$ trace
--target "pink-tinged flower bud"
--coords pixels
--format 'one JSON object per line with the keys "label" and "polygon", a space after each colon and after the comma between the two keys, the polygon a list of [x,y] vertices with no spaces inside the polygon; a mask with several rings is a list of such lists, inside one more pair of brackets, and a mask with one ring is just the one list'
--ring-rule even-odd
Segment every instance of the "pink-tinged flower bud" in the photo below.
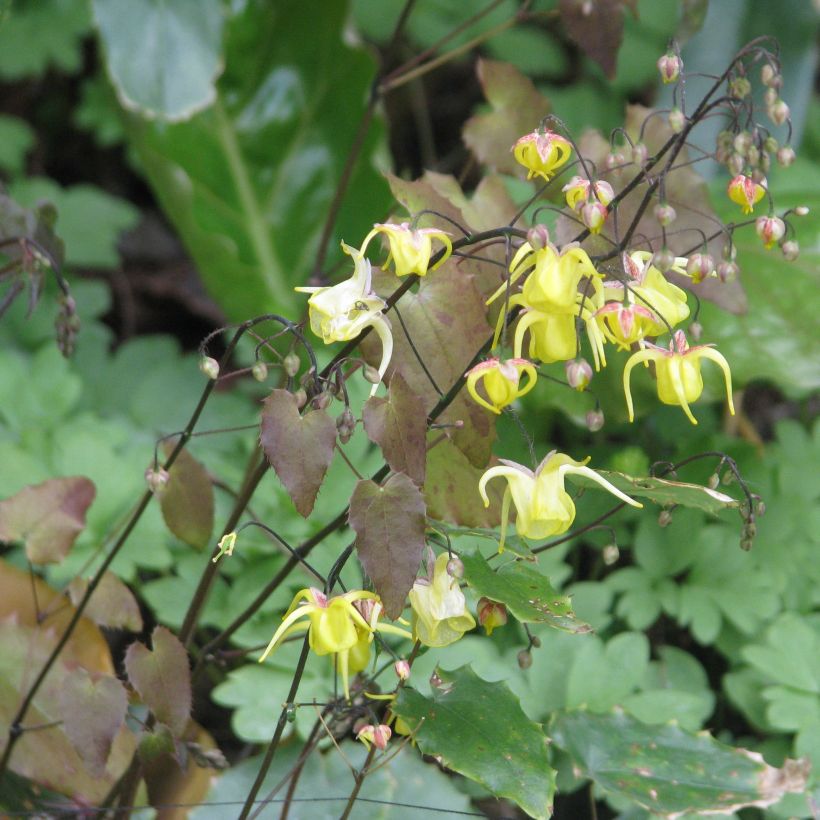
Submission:
{"label": "pink-tinged flower bud", "polygon": [[656,219],[661,226],[666,227],[673,223],[677,217],[676,210],[670,205],[666,203],[660,203],[654,207],[654,215]]}
{"label": "pink-tinged flower bud", "polygon": [[324,391],[313,398],[312,403],[313,408],[319,410],[324,410],[329,406],[333,398],[330,392]]}
{"label": "pink-tinged flower bud", "polygon": [[350,439],[355,431],[356,423],[355,417],[348,406],[336,419],[336,427],[341,443],[346,444]]}
{"label": "pink-tinged flower bud", "polygon": [[729,172],[736,176],[741,174],[745,166],[745,159],[741,154],[735,153],[731,153],[727,162],[727,168]]}
{"label": "pink-tinged flower bud", "polygon": [[295,376],[298,372],[301,364],[299,356],[294,353],[288,353],[283,360],[283,367],[286,374],[290,377]]}
{"label": "pink-tinged flower bud", "polygon": [[258,382],[263,382],[266,380],[268,373],[268,368],[266,363],[262,361],[257,361],[251,369],[252,377]]}
{"label": "pink-tinged flower bud", "polygon": [[661,273],[665,273],[671,269],[675,263],[676,257],[668,248],[663,248],[654,253],[652,257],[651,264],[657,268]]}
{"label": "pink-tinged flower bud", "polygon": [[521,650],[517,656],[517,661],[520,669],[525,670],[532,666],[532,657],[531,653],[527,650]]}
{"label": "pink-tinged flower bud", "polygon": [[776,103],[779,98],[779,95],[776,89],[772,88],[768,88],[764,94],[764,102],[767,108],[772,106]]}
{"label": "pink-tinged flower bud", "polygon": [[592,188],[594,194],[598,201],[605,206],[609,205],[615,195],[611,184],[603,180],[599,180],[593,183]]}
{"label": "pink-tinged flower bud", "polygon": [[762,66],[761,71],[761,81],[764,86],[771,87],[773,86],[773,82],[778,75],[778,73],[773,65],[767,63]]}
{"label": "pink-tinged flower bud", "polygon": [[753,145],[751,134],[747,131],[741,131],[734,137],[733,144],[734,150],[739,154],[745,156],[749,149]]}
{"label": "pink-tinged flower bud", "polygon": [[794,208],[793,213],[797,216],[801,217],[805,216],[809,214],[810,210],[807,206],[802,205]]}
{"label": "pink-tinged flower bud", "polygon": [[756,220],[755,227],[756,233],[763,240],[765,249],[771,249],[785,234],[785,224],[781,218],[774,216],[761,216]]}
{"label": "pink-tinged flower bud", "polygon": [[392,735],[392,730],[387,724],[379,724],[374,727],[373,740],[374,746],[381,751],[385,750]]}
{"label": "pink-tinged flower bud", "polygon": [[206,356],[202,356],[199,361],[199,369],[206,377],[212,380],[216,380],[218,378],[220,370],[219,363],[214,358]]}
{"label": "pink-tinged flower bud", "polygon": [[604,413],[599,409],[594,410],[588,411],[585,417],[586,427],[592,432],[597,432],[603,428],[605,421]]}
{"label": "pink-tinged flower bud", "polygon": [[583,224],[589,229],[591,234],[599,234],[606,220],[608,212],[606,206],[599,202],[589,202],[581,208],[580,214]]}
{"label": "pink-tinged flower bud", "polygon": [[403,658],[394,662],[394,670],[397,677],[400,681],[405,681],[409,679],[411,674],[411,668],[409,662]]}
{"label": "pink-tinged flower bud", "polygon": [[799,245],[797,241],[793,240],[790,240],[782,243],[781,248],[784,258],[788,261],[793,261],[797,259],[799,255]]}
{"label": "pink-tinged flower bud", "polygon": [[640,167],[642,167],[646,165],[648,158],[648,149],[646,145],[642,143],[636,143],[632,149],[632,162]]}
{"label": "pink-tinged flower bud", "polygon": [[789,167],[794,161],[796,157],[794,149],[790,146],[784,146],[777,150],[776,156],[778,164],[784,167]]}
{"label": "pink-tinged flower bud", "polygon": [[696,253],[689,258],[687,265],[687,273],[691,276],[693,283],[699,283],[711,275],[715,272],[714,260],[710,254]]}
{"label": "pink-tinged flower bud", "polygon": [[570,387],[574,388],[580,392],[584,391],[591,381],[593,374],[592,366],[584,359],[568,360],[565,365],[565,370],[567,381]]}
{"label": "pink-tinged flower bud", "polygon": [[377,369],[369,365],[365,365],[362,370],[365,380],[372,384],[381,384],[381,377]]}
{"label": "pink-tinged flower bud", "polygon": [[745,77],[736,77],[729,81],[728,87],[730,95],[734,98],[740,100],[745,98],[751,91],[751,82]]}
{"label": "pink-tinged flower bud", "polygon": [[694,341],[699,341],[702,335],[703,331],[702,325],[696,321],[690,324],[689,329],[689,334]]}
{"label": "pink-tinged flower bud", "polygon": [[611,151],[605,159],[605,167],[610,170],[623,166],[626,162],[625,155],[620,151]]}
{"label": "pink-tinged flower bud", "polygon": [[307,401],[307,396],[306,391],[302,388],[300,388],[293,393],[294,397],[297,408],[300,409],[304,406]]}
{"label": "pink-tinged flower bud", "polygon": [[155,494],[161,493],[166,487],[169,481],[169,474],[167,470],[160,468],[148,468],[145,472],[145,480],[150,491]]}
{"label": "pink-tinged flower bud", "polygon": [[527,240],[534,250],[540,250],[546,247],[550,241],[549,231],[545,225],[539,224],[529,229],[527,233]]}
{"label": "pink-tinged flower bud", "polygon": [[767,112],[772,122],[779,126],[784,124],[789,119],[790,113],[790,108],[781,98],[770,107]]}
{"label": "pink-tinged flower bud", "polygon": [[620,552],[617,544],[612,543],[605,546],[602,551],[602,560],[606,566],[610,566],[614,564],[619,560]]}
{"label": "pink-tinged flower bud", "polygon": [[485,597],[483,597],[478,600],[477,609],[478,621],[485,629],[487,636],[491,635],[493,631],[496,627],[506,625],[508,617],[506,607],[501,603],[493,601]]}
{"label": "pink-tinged flower bud", "polygon": [[747,152],[747,160],[750,166],[757,166],[759,163],[761,155],[760,150],[754,145],[749,148]]}
{"label": "pink-tinged flower bud", "polygon": [[657,66],[663,83],[666,84],[672,83],[677,81],[680,75],[683,65],[681,58],[672,52],[669,52],[657,60]]}
{"label": "pink-tinged flower bud", "polygon": [[686,123],[686,118],[682,111],[678,108],[674,108],[669,112],[668,121],[670,127],[674,133],[680,133],[683,129]]}
{"label": "pink-tinged flower bud", "polygon": [[726,283],[733,281],[736,279],[739,272],[739,267],[734,261],[724,261],[719,264],[717,270],[717,275],[721,282]]}
{"label": "pink-tinged flower bud", "polygon": [[448,560],[446,567],[447,574],[451,577],[460,580],[464,575],[465,569],[462,561],[458,556],[454,555]]}

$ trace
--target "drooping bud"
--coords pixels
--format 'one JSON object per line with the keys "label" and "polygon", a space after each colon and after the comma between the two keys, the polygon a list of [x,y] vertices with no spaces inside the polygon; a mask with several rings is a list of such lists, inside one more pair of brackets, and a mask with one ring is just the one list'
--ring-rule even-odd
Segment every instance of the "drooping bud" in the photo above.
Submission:
{"label": "drooping bud", "polygon": [[733,144],[734,150],[740,155],[745,156],[753,143],[751,134],[747,131],[741,131],[734,137]]}
{"label": "drooping bud", "polygon": [[477,607],[478,622],[485,628],[486,635],[491,635],[494,629],[507,623],[507,608],[501,603],[493,601],[485,597],[481,597],[478,602]]}
{"label": "drooping bud", "polygon": [[346,444],[350,439],[355,431],[356,423],[355,417],[349,407],[346,407],[336,420],[336,426],[339,438],[342,444]]}
{"label": "drooping bud", "polygon": [[257,361],[251,369],[251,373],[254,379],[258,382],[263,382],[266,380],[268,373],[268,368],[266,363],[262,361]]}
{"label": "drooping bud", "polygon": [[756,146],[752,145],[749,149],[747,153],[747,160],[750,166],[757,166],[760,161],[760,151]]}
{"label": "drooping bud", "polygon": [[605,157],[605,167],[610,170],[623,166],[626,162],[626,158],[622,151],[612,151]]}
{"label": "drooping bud", "polygon": [[283,367],[286,373],[289,377],[293,377],[298,373],[301,363],[298,355],[291,352],[286,355],[283,360]]}
{"label": "drooping bud", "polygon": [[764,101],[768,109],[775,104],[779,98],[779,94],[775,88],[768,88],[764,94]]}
{"label": "drooping bud", "polygon": [[799,245],[797,241],[793,240],[789,240],[782,243],[781,248],[784,258],[788,261],[793,261],[797,259],[799,255]]}
{"label": "drooping bud", "polygon": [[159,468],[148,468],[145,472],[145,480],[150,491],[154,494],[159,494],[164,490],[168,483],[169,479],[169,475],[168,471],[158,467]]}
{"label": "drooping bud", "polygon": [[369,365],[364,365],[362,370],[365,380],[372,384],[381,384],[381,378],[377,369]]}
{"label": "drooping bud", "polygon": [[464,575],[465,570],[463,562],[457,555],[453,555],[448,561],[446,567],[447,574],[454,579],[460,580]]}
{"label": "drooping bud", "polygon": [[307,401],[307,392],[302,388],[300,388],[293,393],[297,408],[300,409],[304,406]]}
{"label": "drooping bud", "polygon": [[581,219],[584,225],[589,229],[592,234],[599,234],[606,220],[608,212],[607,207],[600,202],[589,202],[582,207],[580,213]]}
{"label": "drooping bud", "polygon": [[707,484],[708,488],[714,490],[718,488],[720,484],[720,478],[718,474],[714,473],[709,477]]}
{"label": "drooping bud", "polygon": [[580,392],[584,391],[589,384],[593,376],[593,371],[591,366],[584,358],[574,360],[570,360],[565,363],[565,373],[569,386]]}
{"label": "drooping bud", "polygon": [[727,168],[731,174],[736,176],[741,174],[745,166],[745,160],[744,156],[738,153],[731,153],[727,162]]}
{"label": "drooping bud", "polygon": [[216,380],[218,378],[220,370],[218,361],[212,357],[202,356],[199,361],[199,369],[206,377],[212,380]]}
{"label": "drooping bud", "polygon": [[520,651],[517,656],[517,661],[520,669],[525,670],[531,667],[533,662],[531,653],[526,649]]}
{"label": "drooping bud", "polygon": [[789,119],[790,113],[790,108],[782,99],[778,99],[772,106],[770,106],[767,112],[772,122],[779,126],[784,124]]}
{"label": "drooping bud", "polygon": [[599,409],[594,410],[588,411],[585,417],[586,427],[592,432],[597,432],[603,428],[605,421],[604,413]]}
{"label": "drooping bud", "polygon": [[658,59],[657,65],[662,81],[665,84],[676,82],[680,75],[683,65],[681,58],[673,52],[668,52]]}
{"label": "drooping bud", "polygon": [[691,277],[693,282],[697,284],[713,274],[715,271],[714,261],[711,255],[706,253],[695,253],[689,259],[687,265],[687,271]]}
{"label": "drooping bud", "polygon": [[660,203],[655,206],[653,213],[656,219],[661,226],[666,227],[673,223],[677,217],[676,211],[672,206],[667,203]]}
{"label": "drooping bud", "polygon": [[394,671],[397,677],[400,681],[404,681],[408,680],[411,674],[411,668],[409,663],[406,659],[401,659],[394,662]]}
{"label": "drooping bud", "polygon": [[751,91],[751,82],[745,77],[736,77],[729,81],[728,87],[730,95],[736,99],[744,99]]}
{"label": "drooping bud", "polygon": [[546,225],[538,224],[530,228],[527,234],[527,240],[534,250],[540,250],[548,246],[550,240],[549,231]]}
{"label": "drooping bud", "polygon": [[810,210],[807,206],[802,205],[794,208],[793,213],[797,216],[801,217],[805,216],[809,214]]}
{"label": "drooping bud", "polygon": [[313,398],[312,403],[313,408],[319,410],[324,410],[329,406],[333,398],[331,392],[324,391]]}
{"label": "drooping bud", "polygon": [[689,334],[694,341],[699,341],[702,335],[703,331],[702,325],[696,321],[690,324],[689,329]]}
{"label": "drooping bud", "polygon": [[734,281],[736,279],[739,272],[739,267],[734,261],[723,261],[718,265],[717,274],[721,282],[726,283]]}
{"label": "drooping bud", "polygon": [[670,127],[674,133],[680,133],[683,129],[686,123],[686,118],[682,111],[678,108],[674,108],[669,112],[668,121]]}
{"label": "drooping bud", "polygon": [[775,86],[775,81],[778,76],[778,73],[773,65],[766,63],[761,67],[761,81],[764,86],[771,87]]}
{"label": "drooping bud", "polygon": [[654,253],[651,262],[661,273],[666,273],[675,263],[676,256],[667,248],[663,248]]}
{"label": "drooping bud", "polygon": [[617,544],[612,543],[605,546],[602,551],[602,560],[606,566],[610,566],[614,564],[619,560],[620,552]]}
{"label": "drooping bud", "polygon": [[755,223],[755,228],[757,235],[763,240],[765,249],[771,249],[785,234],[785,224],[781,218],[774,216],[760,216]]}
{"label": "drooping bud", "polygon": [[778,149],[776,156],[778,164],[784,167],[789,167],[794,162],[796,155],[794,149],[790,146],[784,146]]}
{"label": "drooping bud", "polygon": [[779,147],[778,142],[776,138],[772,136],[768,136],[763,142],[763,149],[769,153],[773,153],[777,151]]}
{"label": "drooping bud", "polygon": [[646,165],[648,158],[648,147],[643,143],[636,143],[632,149],[632,162],[640,167],[642,167]]}

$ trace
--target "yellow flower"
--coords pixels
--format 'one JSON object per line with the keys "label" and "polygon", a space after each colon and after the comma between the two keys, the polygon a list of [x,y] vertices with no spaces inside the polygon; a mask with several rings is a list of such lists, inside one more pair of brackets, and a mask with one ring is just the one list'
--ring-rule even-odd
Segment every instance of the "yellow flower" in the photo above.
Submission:
{"label": "yellow flower", "polygon": [[501,460],[502,466],[491,467],[482,476],[478,488],[486,508],[491,504],[485,488],[488,482],[497,477],[503,477],[508,481],[502,501],[501,538],[498,551],[503,551],[511,500],[516,510],[516,530],[519,535],[532,539],[541,539],[566,532],[572,524],[576,514],[574,502],[564,488],[564,477],[569,474],[581,475],[598,483],[624,502],[640,508],[641,504],[632,499],[585,465],[590,459],[578,462],[566,455],[551,451],[534,472],[523,466],[511,461]]}
{"label": "yellow flower", "polygon": [[527,180],[535,176],[539,176],[548,181],[553,173],[568,160],[573,148],[568,140],[549,130],[541,131],[537,130],[518,139],[512,149],[515,159],[528,170]]}
{"label": "yellow flower", "polygon": [[[295,290],[312,294],[308,301],[311,330],[327,344],[339,341],[349,341],[356,338],[365,328],[372,327],[382,341],[382,359],[378,370],[379,376],[383,377],[392,356],[393,341],[389,321],[382,312],[387,303],[372,291],[371,282],[372,273],[370,263],[359,250],[342,243],[343,250],[354,259],[355,267],[351,278],[331,287],[300,287]],[[376,392],[378,385],[374,384],[370,395]]]}
{"label": "yellow flower", "polygon": [[369,242],[377,233],[384,233],[388,239],[390,252],[383,266],[385,271],[391,260],[394,262],[396,275],[401,276],[412,274],[423,276],[427,274],[432,252],[432,239],[438,239],[444,247],[445,253],[429,270],[435,270],[452,254],[452,244],[447,232],[432,228],[411,229],[409,223],[405,222],[400,224],[384,223],[377,223],[365,239],[361,249],[362,254]]}
{"label": "yellow flower", "polygon": [[584,204],[591,200],[590,195],[590,189],[594,197],[600,204],[607,206],[614,197],[614,191],[611,185],[605,181],[597,181],[593,183],[583,177],[576,175],[562,188],[568,206],[576,211],[580,211]]}
{"label": "yellow flower", "polygon": [[695,401],[702,395],[703,383],[700,370],[700,358],[706,358],[712,360],[723,370],[730,413],[734,415],[730,369],[727,361],[721,354],[707,345],[689,348],[685,335],[682,331],[675,331],[668,350],[648,343],[646,348],[636,353],[627,361],[623,375],[624,387],[630,421],[634,420],[633,403],[630,390],[630,380],[631,372],[635,365],[642,362],[655,361],[658,395],[661,402],[670,405],[680,405],[691,422],[697,424],[688,404]]}
{"label": "yellow flower", "polygon": [[729,183],[727,187],[727,193],[730,200],[741,205],[743,214],[751,214],[755,205],[765,196],[766,188],[749,177],[741,174],[734,177]]}
{"label": "yellow flower", "polygon": [[[260,659],[260,663],[290,634],[307,630],[310,648],[318,655],[333,655],[343,683],[345,697],[349,699],[349,673],[365,669],[369,656],[369,645],[376,631],[386,632],[410,638],[407,631],[391,625],[378,623],[381,606],[379,597],[374,593],[363,590],[352,591],[330,598],[316,588],[307,588],[298,592],[284,616],[283,620]],[[370,617],[367,621],[355,604],[367,603]]]}
{"label": "yellow flower", "polygon": [[458,580],[448,574],[447,567],[449,556],[446,552],[436,558],[432,573],[432,578],[417,578],[409,594],[413,615],[412,621],[414,637],[426,646],[435,647],[446,646],[460,639],[465,632],[474,628],[476,624],[474,618],[466,609],[466,600],[459,586]]}
{"label": "yellow flower", "polygon": [[[529,392],[535,385],[537,378],[536,370],[533,364],[525,359],[517,358],[502,361],[496,357],[480,363],[467,372],[467,390],[477,403],[494,413],[500,414],[501,409],[509,405],[518,398]],[[477,391],[477,387],[480,382],[490,401],[485,400]],[[522,388],[520,381],[524,373],[528,378],[526,383]]]}

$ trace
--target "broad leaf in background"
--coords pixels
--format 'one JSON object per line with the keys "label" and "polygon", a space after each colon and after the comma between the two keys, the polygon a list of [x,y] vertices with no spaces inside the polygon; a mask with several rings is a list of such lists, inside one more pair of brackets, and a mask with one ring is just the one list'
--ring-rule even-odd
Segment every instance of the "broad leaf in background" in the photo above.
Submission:
{"label": "broad leaf in background", "polygon": [[[291,315],[303,301],[291,289],[306,280],[314,263],[324,220],[360,120],[375,69],[367,54],[342,42],[346,3],[328,3],[320,15],[307,14],[298,0],[250,0],[234,6],[225,31],[225,71],[218,81],[215,103],[186,122],[173,124],[150,122],[135,115],[129,116],[128,133],[156,195],[191,253],[208,288],[231,318],[242,320],[268,309]],[[382,140],[381,128],[376,124],[369,131],[331,238],[331,262],[342,257],[337,244],[342,237],[355,246],[389,206],[384,183],[373,167],[373,157]]]}
{"label": "broad leaf in background", "polygon": [[215,81],[224,66],[221,60],[221,36],[224,16],[221,0],[200,0],[195,4],[182,0],[93,0],[94,16],[106,54],[108,70],[123,106],[151,117],[157,116],[171,121],[187,119],[214,102],[216,96]]}
{"label": "broad leaf in background", "polygon": [[187,652],[179,640],[165,627],[157,626],[152,633],[152,650],[139,642],[131,644],[125,654],[124,664],[129,680],[156,718],[167,725],[177,737],[187,726],[191,708],[192,695]]}
{"label": "broad leaf in background", "polygon": [[583,711],[555,713],[550,724],[550,734],[555,744],[567,752],[575,765],[605,791],[628,798],[652,812],[670,817],[677,817],[687,813],[730,813],[746,806],[764,807],[777,803],[787,792],[801,792],[806,785],[809,766],[807,761],[787,760],[781,770],[769,766],[759,754],[720,743],[706,733],[692,734],[675,725],[649,726],[619,711],[606,715],[596,715]]}
{"label": "broad leaf in background", "polygon": [[590,626],[579,621],[572,609],[570,598],[557,592],[546,577],[531,565],[517,561],[507,562],[496,570],[492,569],[482,555],[477,552],[471,555],[462,555],[465,571],[464,580],[475,590],[476,594],[504,604],[521,623],[544,623],[555,628],[577,633],[590,632]]}
{"label": "broad leaf in background", "polygon": [[300,416],[294,395],[286,390],[274,389],[265,401],[262,412],[260,440],[263,451],[291,497],[299,513],[304,517],[310,515],[320,488],[333,457],[337,430],[334,422],[324,409],[314,409]]}
{"label": "broad leaf in background", "polygon": [[[159,501],[164,519],[170,531],[184,542],[198,549],[202,549],[207,546],[210,540],[214,522],[214,492],[212,482],[207,469],[184,448],[178,455],[170,469],[168,483],[159,494]],[[175,445],[170,442],[165,442],[163,446],[167,457],[173,450]]]}
{"label": "broad leaf in background", "polygon": [[425,504],[421,492],[407,475],[395,472],[382,487],[370,480],[359,481],[350,500],[349,523],[356,533],[356,547],[359,558],[376,591],[382,599],[387,615],[395,619],[401,614],[407,596],[417,575],[424,547],[425,519]]}
{"label": "broad leaf in background", "polygon": [[559,5],[562,20],[571,39],[585,51],[587,55],[597,62],[610,80],[614,78],[618,53],[623,38],[624,14],[625,0],[597,0],[593,3],[579,2],[575,0],[560,0]]}
{"label": "broad leaf in background", "polygon": [[35,134],[33,130],[24,120],[12,116],[0,115],[0,169],[11,174],[20,174],[24,168],[26,155],[35,142]]}
{"label": "broad leaf in background", "polygon": [[440,681],[429,698],[410,688],[400,689],[397,701],[391,708],[414,732],[414,738],[424,754],[436,756],[443,765],[483,785],[496,795],[512,800],[534,818],[550,818],[555,787],[555,772],[550,768],[547,750],[547,739],[539,726],[524,715],[517,698],[503,682],[490,683],[479,678],[468,665],[451,672],[436,670]]}
{"label": "broad leaf in background", "polygon": [[[129,588],[114,573],[106,572],[93,593],[84,611],[85,616],[101,626],[138,632],[142,630],[143,623],[138,602]],[[88,580],[76,576],[69,585],[68,593],[72,603],[76,606],[85,594],[88,586]]]}
{"label": "broad leaf in background", "polygon": [[67,555],[78,535],[85,527],[86,513],[96,494],[96,488],[92,482],[82,477],[52,478],[38,485],[25,487],[13,497],[0,502],[0,542],[24,541],[27,559],[34,563],[58,563]]}

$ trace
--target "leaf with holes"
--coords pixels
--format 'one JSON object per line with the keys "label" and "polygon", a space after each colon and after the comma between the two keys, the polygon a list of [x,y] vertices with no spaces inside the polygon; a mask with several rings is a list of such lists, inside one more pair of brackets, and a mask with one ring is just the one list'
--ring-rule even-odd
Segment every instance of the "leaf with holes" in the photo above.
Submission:
{"label": "leaf with holes", "polygon": [[264,403],[262,413],[260,440],[263,451],[291,497],[298,512],[306,518],[311,512],[320,488],[333,457],[337,431],[335,423],[324,409],[314,409],[300,416],[294,395],[286,390],[274,389]]}
{"label": "leaf with holes", "polygon": [[579,2],[575,0],[560,0],[559,5],[562,20],[570,37],[585,53],[599,64],[608,78],[612,79],[615,75],[617,56],[623,37],[623,0],[597,0],[593,3]]}
{"label": "leaf with holes", "polygon": [[179,735],[186,727],[190,713],[192,696],[187,652],[180,641],[165,627],[157,626],[152,633],[152,650],[139,642],[132,643],[126,652],[124,664],[129,680],[147,706],[159,721],[169,726],[175,735]]}
{"label": "leaf with holes", "polygon": [[387,463],[394,472],[402,472],[410,476],[417,485],[424,484],[426,456],[426,414],[423,403],[410,389],[400,373],[395,373],[390,380],[388,398],[370,397],[363,407],[363,424],[368,437],[381,448]]}
{"label": "leaf with holes", "polygon": [[383,601],[387,615],[395,619],[401,614],[407,595],[417,575],[424,547],[425,519],[425,504],[421,492],[407,475],[395,472],[382,487],[370,480],[359,481],[350,500],[349,522],[356,533],[356,546],[359,559]]}
{"label": "leaf with holes", "polygon": [[592,631],[590,626],[578,620],[572,608],[569,596],[559,594],[551,585],[549,579],[540,573],[537,568],[519,561],[508,562],[496,570],[492,569],[482,555],[477,553],[461,555],[465,570],[464,579],[476,594],[504,604],[521,623],[543,623],[555,628],[571,632],[582,633]]}
{"label": "leaf with holes", "polygon": [[413,730],[415,739],[424,754],[435,756],[445,766],[484,786],[497,796],[511,799],[533,818],[550,818],[555,787],[555,773],[550,766],[547,751],[547,739],[539,726],[525,715],[517,698],[504,682],[490,683],[479,678],[468,665],[450,672],[437,668],[438,683],[429,698],[408,687],[400,689],[392,710]]}
{"label": "leaf with holes", "polygon": [[128,700],[125,688],[117,678],[110,676],[90,675],[84,668],[79,668],[66,678],[60,691],[60,706],[64,731],[91,773],[98,777],[102,775],[115,738],[124,722]]}
{"label": "leaf with holes", "polygon": [[[160,505],[165,522],[171,532],[184,542],[198,549],[203,549],[210,542],[214,521],[214,492],[210,477],[204,466],[189,453],[187,449],[181,450],[169,471],[169,482],[159,495]],[[163,446],[167,457],[175,447],[173,443],[167,441]]]}
{"label": "leaf with holes", "polygon": [[610,714],[598,715],[583,711],[554,713],[549,729],[552,740],[570,756],[574,764],[601,789],[634,802],[653,813],[672,818],[690,813],[729,814],[748,806],[766,807],[779,801],[786,793],[804,791],[809,769],[808,761],[786,760],[781,769],[767,765],[760,754],[722,744],[705,732],[690,733],[673,724],[649,726],[618,710]]}
{"label": "leaf with holes", "polygon": [[[141,632],[143,624],[139,606],[132,592],[117,576],[110,572],[106,572],[91,597],[84,611],[85,616],[101,626],[118,629],[127,629],[133,632]],[[88,580],[77,577],[69,583],[68,591],[72,604],[77,605],[85,594],[88,587]]]}
{"label": "leaf with holes", "polygon": [[95,485],[85,477],[67,477],[50,479],[38,485],[26,487],[12,497],[0,502],[0,542],[20,541],[24,542],[27,559],[33,563],[58,563],[67,555],[78,535],[85,527],[87,510],[93,501],[96,493]]}

